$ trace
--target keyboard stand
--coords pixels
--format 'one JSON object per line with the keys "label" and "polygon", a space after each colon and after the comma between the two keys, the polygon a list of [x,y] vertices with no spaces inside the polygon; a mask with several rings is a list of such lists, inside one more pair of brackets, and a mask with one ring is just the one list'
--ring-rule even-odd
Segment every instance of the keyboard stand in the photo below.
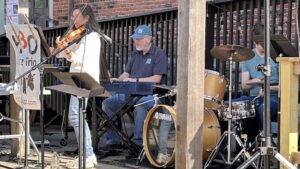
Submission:
{"label": "keyboard stand", "polygon": [[144,96],[142,95],[129,95],[125,100],[124,104],[115,112],[114,112],[112,116],[110,118],[106,113],[102,113],[101,115],[104,120],[99,127],[101,129],[106,126],[105,130],[100,133],[100,138],[108,129],[109,128],[113,129],[122,140],[125,145],[133,152],[140,152],[140,147],[133,142],[131,140],[123,131],[116,126],[114,122],[119,119],[123,116],[129,112],[129,110],[133,108],[136,103]]}

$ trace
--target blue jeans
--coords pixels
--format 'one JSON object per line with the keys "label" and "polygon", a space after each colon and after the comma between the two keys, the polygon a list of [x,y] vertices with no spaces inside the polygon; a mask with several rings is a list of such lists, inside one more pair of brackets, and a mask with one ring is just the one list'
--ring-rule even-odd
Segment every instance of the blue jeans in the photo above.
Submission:
{"label": "blue jeans", "polygon": [[[173,124],[174,126],[173,118],[170,122],[170,120],[161,120],[160,124],[159,133],[159,139],[158,137],[159,141],[158,146],[159,148],[159,152],[164,154],[168,154],[168,149],[167,145],[169,133],[172,126]],[[168,115],[172,116],[169,114],[168,114]]]}
{"label": "blue jeans", "polygon": [[[143,145],[143,141],[142,136],[143,131],[144,121],[148,113],[148,110],[152,108],[154,106],[154,97],[152,96],[145,96],[140,99],[136,104],[143,103],[147,101],[150,101],[144,104],[135,107],[134,114],[134,123],[133,138],[133,142],[138,145],[141,146]],[[102,110],[110,117],[124,104],[127,96],[123,94],[116,94],[106,99],[102,102]],[[108,129],[106,133],[106,144],[119,144],[120,142],[119,137],[116,132],[111,129]]]}
{"label": "blue jeans", "polygon": [[[79,144],[79,103],[78,99],[74,96],[71,96],[70,99],[69,112],[69,116],[68,114],[69,121],[71,125],[74,129],[77,141]],[[91,136],[90,130],[88,125],[85,119],[85,139],[84,137],[86,154],[87,157],[92,155],[94,154],[92,145]]]}
{"label": "blue jeans", "polygon": [[[259,130],[261,130],[263,129],[263,125],[264,109],[264,101],[263,97],[259,97],[256,101],[255,104],[256,114],[258,122],[258,126]],[[277,122],[278,104],[278,97],[275,95],[270,95],[270,113],[271,119],[269,120]],[[274,132],[276,131],[271,131]]]}

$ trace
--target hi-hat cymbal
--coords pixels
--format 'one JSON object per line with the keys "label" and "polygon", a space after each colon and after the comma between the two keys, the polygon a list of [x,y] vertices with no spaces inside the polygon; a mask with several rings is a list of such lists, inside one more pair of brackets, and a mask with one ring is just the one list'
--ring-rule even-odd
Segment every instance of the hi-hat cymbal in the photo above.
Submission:
{"label": "hi-hat cymbal", "polygon": [[211,50],[210,52],[212,56],[218,59],[225,61],[229,60],[231,56],[233,61],[238,62],[248,60],[254,57],[254,52],[250,49],[241,46],[235,45],[223,45],[221,46],[217,46],[212,49]]}
{"label": "hi-hat cymbal", "polygon": [[176,86],[172,86],[160,85],[153,85],[153,87],[158,88],[159,88],[171,91],[176,89]]}

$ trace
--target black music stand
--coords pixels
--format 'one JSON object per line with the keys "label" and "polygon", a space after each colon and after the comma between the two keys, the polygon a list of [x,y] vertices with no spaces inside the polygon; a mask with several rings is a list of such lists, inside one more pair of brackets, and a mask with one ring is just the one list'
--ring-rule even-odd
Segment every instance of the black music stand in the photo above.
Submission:
{"label": "black music stand", "polygon": [[[88,74],[86,73],[77,73],[57,72],[53,72],[53,75],[60,80],[64,84],[46,87],[46,89],[52,90],[72,95],[77,97],[79,102],[79,144],[78,142],[79,148],[79,164],[79,168],[85,168],[86,153],[85,152],[85,140],[84,142],[85,132],[84,114],[85,102],[85,98],[88,98],[103,94],[104,92],[104,88],[93,78]],[[83,159],[83,164],[82,162]]]}
{"label": "black music stand", "polygon": [[[287,57],[298,57],[298,53],[296,49],[286,37],[283,37],[285,36],[281,34],[279,35],[270,35],[270,55],[274,62],[278,62],[276,61],[276,57],[280,56]],[[262,44],[263,44],[264,40],[264,35],[253,35],[253,40]]]}

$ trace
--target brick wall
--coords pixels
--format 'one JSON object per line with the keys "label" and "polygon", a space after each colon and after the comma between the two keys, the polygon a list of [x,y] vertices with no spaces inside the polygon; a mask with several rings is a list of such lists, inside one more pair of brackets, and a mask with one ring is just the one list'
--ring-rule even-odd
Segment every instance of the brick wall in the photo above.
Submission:
{"label": "brick wall", "polygon": [[[149,12],[158,11],[164,9],[166,9],[177,6],[177,0],[74,0],[74,5],[83,3],[87,3],[92,6],[97,20],[106,19],[122,16],[128,16],[136,14],[140,14]],[[53,8],[54,10],[54,19],[59,21],[59,26],[63,26],[68,24],[68,0],[54,0]]]}

